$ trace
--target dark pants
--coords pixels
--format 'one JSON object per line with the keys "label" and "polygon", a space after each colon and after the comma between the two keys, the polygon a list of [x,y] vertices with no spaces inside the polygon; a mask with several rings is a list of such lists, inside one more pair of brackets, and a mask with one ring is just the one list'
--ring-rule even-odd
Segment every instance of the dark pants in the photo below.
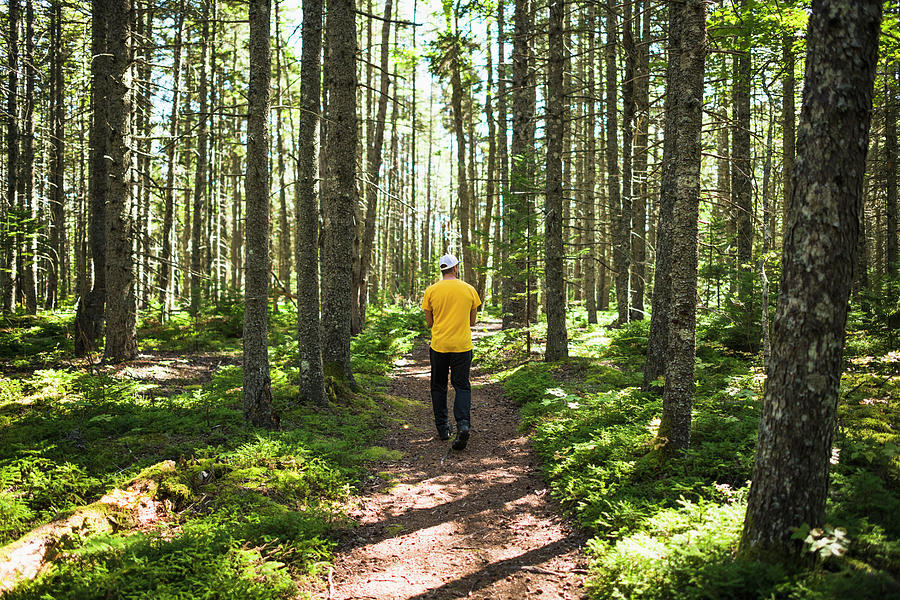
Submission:
{"label": "dark pants", "polygon": [[444,353],[430,349],[431,377],[431,392],[435,421],[438,428],[445,427],[448,423],[447,393],[448,389],[448,370],[450,374],[450,381],[455,391],[454,410],[454,417],[457,422],[470,420],[471,388],[469,378],[469,373],[473,355],[472,351]]}

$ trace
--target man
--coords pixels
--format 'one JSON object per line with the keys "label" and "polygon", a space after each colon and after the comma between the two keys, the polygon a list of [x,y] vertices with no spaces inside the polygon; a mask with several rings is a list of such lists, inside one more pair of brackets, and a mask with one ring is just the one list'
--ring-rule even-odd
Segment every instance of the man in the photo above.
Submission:
{"label": "man", "polygon": [[455,393],[453,414],[457,424],[457,434],[452,444],[453,450],[462,450],[466,447],[470,432],[470,416],[471,388],[469,378],[473,347],[470,327],[476,323],[476,311],[481,302],[475,288],[459,279],[459,259],[449,254],[441,257],[439,263],[442,279],[426,289],[422,303],[426,321],[433,333],[430,348],[431,378],[431,394],[436,427],[440,440],[448,440],[452,432],[448,416],[447,400],[448,370]]}

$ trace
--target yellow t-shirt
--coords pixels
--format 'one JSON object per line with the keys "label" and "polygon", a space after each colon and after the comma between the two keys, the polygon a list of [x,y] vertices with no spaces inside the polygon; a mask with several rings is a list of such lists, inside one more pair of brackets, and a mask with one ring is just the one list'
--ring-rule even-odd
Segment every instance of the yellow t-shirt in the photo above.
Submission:
{"label": "yellow t-shirt", "polygon": [[464,352],[474,349],[471,339],[470,320],[471,311],[479,306],[481,302],[474,287],[458,279],[440,280],[426,289],[421,306],[423,310],[432,311],[433,319],[431,348],[438,352]]}

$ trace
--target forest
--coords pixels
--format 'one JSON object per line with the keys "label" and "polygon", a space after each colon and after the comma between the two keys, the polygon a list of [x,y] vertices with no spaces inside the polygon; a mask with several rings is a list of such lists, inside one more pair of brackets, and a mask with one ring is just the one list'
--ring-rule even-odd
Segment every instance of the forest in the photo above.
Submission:
{"label": "forest", "polygon": [[[900,264],[897,185],[897,125],[900,106],[900,3],[893,0],[300,0],[8,0],[0,10],[0,129],[0,598],[199,598],[444,599],[456,598],[853,599],[900,597]],[[471,444],[456,452],[433,432],[429,391],[429,326],[420,303],[445,253],[459,256],[459,273],[483,301],[473,333]]]}

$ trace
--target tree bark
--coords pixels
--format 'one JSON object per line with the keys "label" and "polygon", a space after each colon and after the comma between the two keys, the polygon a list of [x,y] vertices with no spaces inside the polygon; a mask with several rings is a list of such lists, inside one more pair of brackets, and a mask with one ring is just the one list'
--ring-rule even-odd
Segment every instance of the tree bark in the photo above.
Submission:
{"label": "tree bark", "polygon": [[659,378],[665,375],[666,370],[672,290],[671,283],[673,232],[673,214],[676,180],[675,162],[677,149],[678,106],[675,101],[680,95],[680,81],[676,70],[680,60],[681,48],[682,25],[677,5],[669,2],[668,44],[666,78],[665,115],[662,167],[656,233],[656,266],[654,274],[651,320],[648,338],[648,347],[643,376],[643,389],[650,392]]}
{"label": "tree bark", "polygon": [[385,0],[385,16],[382,26],[380,68],[381,74],[377,113],[375,123],[374,139],[367,149],[368,166],[367,164],[368,180],[366,187],[366,209],[362,242],[354,262],[353,275],[353,308],[351,334],[359,333],[364,325],[366,308],[368,303],[368,277],[370,269],[374,242],[381,166],[383,161],[384,136],[390,80],[388,65],[392,7],[392,0]]}
{"label": "tree bark", "polygon": [[106,322],[104,361],[119,362],[132,359],[136,354],[136,311],[134,258],[132,241],[134,233],[132,218],[132,188],[129,175],[132,162],[131,140],[129,136],[134,101],[133,82],[129,68],[134,18],[134,9],[131,0],[109,0],[107,51],[110,67],[107,87],[109,107],[108,111],[109,145],[108,191],[106,207]]}
{"label": "tree bark", "polygon": [[14,213],[18,203],[18,183],[17,179],[19,159],[18,88],[19,49],[18,36],[20,0],[10,0],[8,7],[8,79],[7,102],[7,193],[4,214],[5,220],[2,232],[2,243],[3,263],[0,267],[0,294],[2,294],[2,311],[11,312],[15,305],[16,255],[13,231],[16,226],[12,223]]}
{"label": "tree bark", "polygon": [[278,426],[278,418],[272,406],[270,372],[267,345],[268,321],[268,294],[270,263],[269,245],[269,198],[270,182],[269,161],[270,139],[269,125],[271,72],[270,31],[271,0],[250,0],[249,11],[250,33],[250,76],[248,94],[247,166],[245,181],[246,211],[246,238],[245,303],[243,333],[243,410],[245,418],[256,426],[274,428]]}
{"label": "tree bark", "polygon": [[606,155],[608,178],[608,201],[610,209],[610,217],[612,224],[613,266],[616,273],[615,281],[618,317],[617,323],[621,325],[627,323],[630,317],[629,308],[630,295],[631,215],[630,196],[624,197],[621,191],[621,177],[618,158],[617,79],[617,17],[614,0],[609,0],[607,5],[606,40]]}
{"label": "tree bark", "polygon": [[631,304],[634,296],[633,265],[633,225],[634,191],[633,152],[636,108],[635,103],[635,77],[636,55],[633,18],[634,0],[626,0],[623,5],[623,45],[625,66],[622,87],[623,116],[622,121],[622,233],[628,238],[623,251],[628,253],[628,275],[627,284],[629,321],[635,316]]}
{"label": "tree bark", "polygon": [[169,124],[169,142],[166,147],[167,163],[166,186],[164,192],[164,214],[161,234],[162,242],[162,252],[159,269],[158,290],[162,321],[166,319],[171,309],[171,269],[174,227],[174,207],[176,156],[180,98],[179,88],[181,72],[182,46],[185,6],[185,0],[181,0],[176,19],[175,35],[173,49],[173,91]]}
{"label": "tree bark", "polygon": [[783,271],[773,334],[773,348],[758,435],[757,451],[740,552],[743,556],[768,562],[795,562],[803,552],[803,542],[791,538],[796,528],[804,524],[812,528],[824,526],[827,488],[841,372],[849,294],[858,233],[860,199],[864,177],[882,7],[881,0],[838,1],[814,0],[808,28],[808,51],[798,139],[799,150],[793,180],[794,192],[789,209],[782,263]]}
{"label": "tree bark", "polygon": [[585,153],[582,163],[582,211],[585,219],[578,226],[584,230],[582,237],[584,245],[580,248],[583,258],[583,278],[582,295],[589,323],[593,324],[597,323],[596,276],[597,271],[596,222],[596,102],[595,97],[596,87],[595,74],[597,66],[595,62],[596,37],[591,34],[596,26],[596,7],[590,6],[585,8],[586,18],[584,22],[586,31],[582,34],[588,47],[587,52],[587,91],[585,98],[587,119],[584,123],[585,133]]}
{"label": "tree bark", "polygon": [[355,67],[356,43],[355,6],[353,0],[332,0],[326,15],[326,37],[325,84],[328,100],[325,119],[328,123],[325,141],[326,166],[324,175],[322,198],[324,216],[323,287],[322,292],[323,314],[323,367],[326,378],[338,386],[348,384],[355,388],[350,363],[350,326],[352,306],[352,250],[354,227],[354,209],[357,199],[355,151],[357,142],[356,95],[357,80]]}
{"label": "tree bark", "polygon": [[889,276],[895,278],[898,274],[898,249],[897,220],[898,216],[897,179],[897,129],[896,125],[897,117],[895,96],[896,90],[895,67],[889,67],[885,77],[885,142],[884,146],[885,160],[886,194],[885,200],[886,204],[885,218],[886,222],[886,270]]}
{"label": "tree bark", "polygon": [[47,285],[47,307],[51,309],[57,308],[64,282],[66,246],[64,177],[65,171],[65,101],[63,92],[65,55],[62,38],[62,2],[55,0],[51,8],[51,65],[50,69],[51,99],[50,117],[52,156],[50,179],[50,266]]}
{"label": "tree bark", "polygon": [[783,84],[783,103],[782,107],[783,117],[783,139],[782,143],[783,153],[783,226],[787,224],[787,212],[793,193],[792,179],[794,167],[796,132],[795,123],[795,74],[794,35],[783,37],[783,58],[785,69]]}
{"label": "tree bark", "polygon": [[649,1],[637,4],[636,18],[640,17],[641,25],[636,29],[640,32],[636,52],[636,67],[634,89],[637,122],[635,126],[633,204],[633,227],[635,234],[632,239],[631,320],[645,319],[644,302],[646,271],[646,260],[647,212],[646,208],[648,175],[650,99],[649,85],[650,73],[650,46],[652,42],[650,30],[651,5]]}
{"label": "tree bark", "polygon": [[751,335],[753,319],[752,298],[753,280],[752,251],[753,228],[752,223],[753,211],[752,188],[750,91],[752,72],[750,42],[750,25],[746,21],[751,17],[747,13],[747,0],[741,0],[740,8],[742,33],[738,41],[740,47],[734,61],[733,90],[733,124],[731,162],[731,190],[734,207],[733,217],[737,236],[737,287],[742,321],[741,326],[745,334],[748,349],[756,344],[755,335]]}
{"label": "tree bark", "polygon": [[503,327],[525,326],[529,319],[529,301],[530,258],[528,250],[530,195],[533,191],[534,153],[534,119],[535,105],[531,71],[533,66],[529,44],[534,32],[533,4],[528,0],[516,0],[514,10],[515,33],[513,47],[512,110],[513,131],[510,150],[511,160],[507,218],[509,223],[508,246],[515,253],[506,260],[507,269],[503,276],[508,278],[509,291],[507,301],[503,308]]}
{"label": "tree bark", "polygon": [[505,50],[506,28],[504,0],[498,0],[497,7],[498,41],[497,80],[497,138],[498,168],[498,202],[501,219],[498,221],[500,229],[500,242],[495,249],[497,267],[493,276],[500,282],[500,303],[505,314],[511,301],[512,293],[512,282],[508,272],[509,268],[507,263],[509,234],[509,193],[508,130],[509,126],[507,110],[507,75]]}
{"label": "tree bark", "polygon": [[451,100],[457,156],[457,189],[459,224],[461,239],[462,269],[465,273],[464,280],[476,283],[474,260],[470,244],[472,200],[471,186],[474,182],[467,172],[466,137],[463,114],[463,93],[461,75],[461,58],[462,46],[461,41],[457,36],[448,51],[450,55],[449,59],[451,91]]}
{"label": "tree bark", "polygon": [[568,340],[566,326],[566,304],[564,278],[565,266],[562,231],[563,227],[563,202],[564,198],[562,174],[563,118],[564,105],[566,101],[563,84],[565,57],[565,41],[563,35],[563,16],[566,8],[564,0],[550,0],[549,11],[549,61],[548,65],[546,135],[547,144],[546,167],[545,257],[545,264],[547,299],[547,334],[545,360],[551,362],[566,359],[568,355]]}
{"label": "tree bark", "polygon": [[496,180],[495,174],[496,168],[496,125],[494,120],[492,88],[494,84],[490,26],[488,26],[486,47],[487,59],[487,69],[485,113],[488,129],[488,151],[485,192],[486,205],[481,228],[482,240],[480,258],[480,265],[481,269],[478,276],[478,286],[477,291],[480,298],[485,299],[488,259],[490,255],[491,223],[493,214]]}
{"label": "tree bark", "polygon": [[298,228],[296,240],[300,398],[311,403],[324,403],[327,399],[324,383],[320,321],[318,254],[318,225],[317,168],[319,119],[321,108],[321,69],[323,0],[303,0],[303,19],[300,94],[300,127],[295,208]]}
{"label": "tree bark", "polygon": [[78,302],[76,318],[75,351],[79,357],[95,351],[102,331],[106,298],[106,207],[109,181],[108,176],[109,131],[108,122],[109,86],[111,63],[107,50],[107,17],[109,13],[109,0],[93,0],[91,6],[91,96],[92,114],[90,130],[89,216],[88,235],[91,253],[93,280],[90,292]]}
{"label": "tree bark", "polygon": [[203,249],[205,245],[202,233],[204,206],[207,196],[207,173],[209,153],[208,132],[208,117],[209,38],[210,4],[211,0],[202,0],[201,25],[201,45],[199,93],[199,110],[197,128],[197,160],[194,185],[191,235],[190,284],[190,315],[197,316],[200,310],[203,275]]}
{"label": "tree bark", "polygon": [[22,260],[21,287],[27,314],[37,314],[37,296],[35,272],[37,249],[35,243],[38,229],[36,223],[36,199],[34,185],[34,165],[35,161],[34,142],[35,132],[34,109],[35,98],[34,37],[34,15],[33,0],[26,0],[25,35],[26,52],[25,57],[25,65],[24,130],[22,138],[22,154],[21,177],[24,188],[24,195],[22,199],[22,216],[28,221],[19,229],[24,229],[23,244],[19,250]]}
{"label": "tree bark", "polygon": [[674,162],[675,185],[672,218],[669,327],[662,416],[658,436],[665,441],[664,454],[671,455],[689,447],[692,401],[695,384],[694,380],[698,247],[698,233],[702,126],[705,58],[707,52],[705,0],[688,0],[682,4],[670,4],[670,10],[675,10],[681,27],[681,47],[674,75],[678,80],[678,92],[673,105],[677,127]]}

